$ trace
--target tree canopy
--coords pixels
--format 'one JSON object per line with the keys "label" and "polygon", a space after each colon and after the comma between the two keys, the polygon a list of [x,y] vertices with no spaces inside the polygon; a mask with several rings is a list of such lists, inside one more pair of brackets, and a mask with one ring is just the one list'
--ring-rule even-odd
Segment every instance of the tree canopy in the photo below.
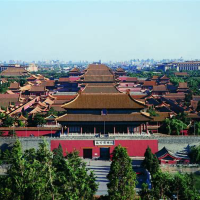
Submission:
{"label": "tree canopy", "polygon": [[97,185],[95,182],[95,178],[92,172],[88,172],[84,163],[76,156],[79,154],[72,152],[67,155],[74,155],[69,158],[65,159],[61,154],[61,147],[54,151],[54,153],[50,152],[46,143],[41,143],[38,150],[32,149],[26,150],[23,154],[20,142],[17,140],[14,146],[9,154],[9,160],[8,162],[10,165],[6,176],[0,176],[0,199],[8,200],[13,199],[21,200],[22,199],[30,200],[47,199],[59,199],[76,200],[84,199],[88,200],[92,199],[97,189]]}
{"label": "tree canopy", "polygon": [[107,183],[108,189],[108,195],[111,200],[119,199],[123,200],[134,199],[135,193],[136,175],[132,168],[132,163],[127,153],[127,150],[119,145],[120,146],[115,147],[113,154],[111,166],[110,171],[107,177],[109,181],[108,185]]}
{"label": "tree canopy", "polygon": [[150,172],[150,174],[153,174],[159,171],[159,163],[157,157],[152,153],[150,148],[148,147],[146,150],[145,155],[144,153],[145,158],[142,163],[142,166]]}

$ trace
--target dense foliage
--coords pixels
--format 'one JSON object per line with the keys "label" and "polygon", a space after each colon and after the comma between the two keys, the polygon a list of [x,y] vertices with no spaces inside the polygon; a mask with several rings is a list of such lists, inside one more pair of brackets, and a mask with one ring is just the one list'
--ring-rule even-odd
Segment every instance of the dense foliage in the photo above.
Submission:
{"label": "dense foliage", "polygon": [[144,153],[145,157],[145,158],[142,163],[142,166],[146,169],[152,174],[156,173],[159,169],[159,163],[157,157],[152,153],[150,148],[148,147],[146,150],[145,155]]}
{"label": "dense foliage", "polygon": [[163,199],[171,199],[198,200],[200,199],[200,195],[199,194],[195,188],[195,184],[193,175],[186,174],[182,174],[178,173],[174,175],[167,173],[163,173],[160,168],[159,165],[155,164],[155,170],[151,165],[153,164],[154,156],[149,148],[148,147],[145,154],[145,158],[143,166],[148,170],[151,172],[151,177],[152,187],[153,188],[149,189],[147,184],[143,184],[142,189],[140,193],[142,200]]}
{"label": "dense foliage", "polygon": [[156,111],[156,110],[151,107],[149,108],[148,108],[147,112],[151,115],[149,116],[156,117],[154,116],[159,116],[159,115]]}
{"label": "dense foliage", "polygon": [[31,149],[27,150],[23,153],[20,142],[18,140],[14,145],[14,146],[9,155],[9,159],[4,153],[4,157],[8,160],[7,161],[10,165],[6,176],[0,176],[0,199],[9,200],[7,199],[19,200],[23,199],[30,200],[40,200],[57,199],[72,199],[76,200],[84,199],[88,200],[93,199],[93,195],[96,193],[97,187],[93,173],[87,171],[85,164],[81,160],[78,156],[78,152],[73,152],[68,154],[66,160],[62,155],[62,150],[61,146],[56,150],[54,150],[54,154],[48,150],[46,143],[41,143],[38,150]]}
{"label": "dense foliage", "polygon": [[200,163],[200,146],[195,146],[191,147],[190,154],[189,152],[190,162],[193,163]]}
{"label": "dense foliage", "polygon": [[167,131],[167,134],[172,135],[170,134],[174,135],[172,134],[176,135],[180,135],[182,130],[186,129],[187,128],[187,124],[186,124],[181,120],[174,118],[166,118],[165,120],[162,129],[163,127],[163,131]]}
{"label": "dense foliage", "polygon": [[107,177],[109,181],[108,185],[107,183],[108,189],[108,193],[109,199],[114,200],[118,199],[123,200],[134,199],[135,193],[136,175],[132,168],[132,162],[130,158],[127,153],[127,150],[119,145],[120,146],[115,147],[113,154],[111,166],[110,171]]}

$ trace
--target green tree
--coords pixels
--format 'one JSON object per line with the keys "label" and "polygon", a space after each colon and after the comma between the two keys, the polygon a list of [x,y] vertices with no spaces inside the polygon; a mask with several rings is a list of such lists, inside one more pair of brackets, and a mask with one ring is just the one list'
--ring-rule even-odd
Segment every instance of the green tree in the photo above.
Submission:
{"label": "green tree", "polygon": [[97,185],[95,182],[95,178],[93,173],[88,172],[86,166],[78,156],[78,153],[74,152],[67,154],[67,159],[63,158],[61,146],[56,150],[54,150],[54,154],[50,152],[46,143],[46,142],[40,144],[38,150],[31,149],[27,150],[23,153],[20,142],[17,140],[12,149],[7,156],[6,160],[10,165],[6,176],[0,176],[0,199],[8,200],[13,199],[24,199],[29,200],[58,199],[77,200],[84,199],[89,200],[93,199],[93,197],[97,189]]}
{"label": "green tree", "polygon": [[194,179],[192,175],[184,174],[176,174],[173,179],[173,181],[171,185],[171,191],[172,191],[177,195],[177,199],[195,200],[200,199],[200,195],[197,192],[194,185]]}
{"label": "green tree", "polygon": [[14,122],[14,119],[8,115],[7,114],[3,120],[3,125],[1,126],[5,127],[9,127],[13,126]]}
{"label": "green tree", "polygon": [[[186,95],[185,93],[185,102],[189,102],[190,104],[190,100],[191,101],[193,97],[192,98],[193,94],[190,90]],[[193,90],[192,89],[192,91],[193,91]]]}
{"label": "green tree", "polygon": [[186,129],[187,127],[187,125],[185,123],[178,119],[172,118],[168,118],[166,119],[165,120],[163,126],[163,130],[166,130],[168,134],[171,134],[180,135],[181,130]]}
{"label": "green tree", "polygon": [[150,174],[154,174],[160,170],[159,163],[157,157],[154,155],[149,147],[147,147],[145,154],[144,153],[145,158],[142,163],[142,166],[150,172]]}
{"label": "green tree", "polygon": [[53,159],[53,165],[56,169],[56,174],[55,185],[57,186],[59,195],[60,194],[62,194],[62,199],[70,199],[68,200],[75,199],[73,200],[86,199],[86,200],[93,199],[94,194],[97,190],[97,185],[95,182],[95,178],[93,172],[89,173],[87,169],[85,164],[78,155],[79,153],[75,151],[71,153],[67,153],[66,160],[63,156],[62,148],[60,144],[58,148],[53,150],[54,154]]}
{"label": "green tree", "polygon": [[[33,200],[40,199],[52,199],[56,198],[57,192],[56,194],[56,189],[53,185],[53,181],[55,178],[54,168],[52,166],[52,154],[48,150],[46,145],[40,145],[39,149],[36,154],[34,154],[35,159],[32,159],[32,162],[30,162],[29,150],[23,156],[21,145],[19,141],[17,140],[10,154],[11,158],[11,163],[10,167],[7,172],[8,176],[1,177],[0,182],[0,194],[1,198],[6,200],[9,199],[25,199],[29,200],[29,199]],[[43,161],[38,159],[42,157]],[[40,156],[41,151],[43,156]],[[32,155],[33,153],[31,150],[30,152]]]}
{"label": "green tree", "polygon": [[57,116],[58,114],[58,112],[53,108],[49,108],[51,109],[47,112],[46,116],[53,115]]}
{"label": "green tree", "polygon": [[46,123],[46,119],[45,121],[44,116],[40,115],[41,114],[36,114],[34,118],[34,121],[36,125],[42,125]]}
{"label": "green tree", "polygon": [[200,110],[200,102],[199,100],[197,106],[196,111],[199,112]]}
{"label": "green tree", "polygon": [[28,119],[28,125],[31,126],[35,127],[36,126],[46,124],[46,120],[43,118],[45,117],[40,114],[36,114],[33,118],[33,116],[30,116]]}
{"label": "green tree", "polygon": [[6,116],[5,115],[4,113],[0,113],[0,119],[2,119]]}
{"label": "green tree", "polygon": [[170,77],[170,82],[174,84],[172,85],[178,86],[180,82],[184,82],[184,79],[182,78],[177,77],[173,76],[175,77]]}
{"label": "green tree", "polygon": [[195,147],[191,147],[189,154],[191,164],[192,163],[200,163],[200,146],[193,146]]}
{"label": "green tree", "polygon": [[17,121],[19,127],[24,127],[26,125],[20,120]]}
{"label": "green tree", "polygon": [[155,108],[154,110],[151,106],[147,111],[150,115],[151,116],[159,116],[159,115],[155,110]]}
{"label": "green tree", "polygon": [[192,130],[193,130],[195,135],[200,135],[200,122],[194,122],[194,126]]}
{"label": "green tree", "polygon": [[63,156],[63,152],[61,144],[60,143],[57,149],[56,147],[53,151],[53,164],[58,171],[59,171],[61,167],[61,170],[64,162],[65,164],[65,160]]}
{"label": "green tree", "polygon": [[152,185],[153,189],[152,190],[152,194],[155,199],[167,199],[167,196],[169,199],[172,195],[171,189],[172,179],[172,175],[171,175],[168,173],[163,173],[161,170],[152,175]]}
{"label": "green tree", "polygon": [[108,188],[108,195],[111,200],[119,199],[123,200],[134,199],[135,193],[136,175],[132,168],[132,162],[127,153],[126,149],[122,147],[120,145],[114,148],[111,166],[109,174],[107,176],[109,183],[107,184]]}
{"label": "green tree", "polygon": [[190,121],[188,117],[188,114],[184,112],[180,112],[182,113],[178,113],[175,117],[175,119],[182,121],[182,122],[187,125],[191,122]]}

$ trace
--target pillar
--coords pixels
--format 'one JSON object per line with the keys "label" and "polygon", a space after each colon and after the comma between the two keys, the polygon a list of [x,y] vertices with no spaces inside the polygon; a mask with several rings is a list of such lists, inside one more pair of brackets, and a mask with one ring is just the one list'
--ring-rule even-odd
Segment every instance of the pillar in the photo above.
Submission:
{"label": "pillar", "polygon": [[82,134],[82,125],[81,127],[81,136]]}
{"label": "pillar", "polygon": [[69,127],[67,127],[67,132],[69,135]]}
{"label": "pillar", "polygon": [[141,133],[141,123],[139,127],[140,135]]}
{"label": "pillar", "polygon": [[115,131],[115,125],[114,128],[114,135],[115,133],[116,129]]}
{"label": "pillar", "polygon": [[127,127],[127,132],[129,135],[129,127]]}
{"label": "pillar", "polygon": [[94,134],[96,134],[96,127],[94,127]]}

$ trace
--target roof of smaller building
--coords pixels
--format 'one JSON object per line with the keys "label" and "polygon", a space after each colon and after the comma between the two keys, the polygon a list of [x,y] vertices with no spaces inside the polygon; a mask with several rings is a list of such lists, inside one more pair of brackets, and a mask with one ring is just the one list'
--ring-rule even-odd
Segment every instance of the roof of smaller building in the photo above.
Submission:
{"label": "roof of smaller building", "polygon": [[194,101],[200,101],[200,96],[195,95],[197,96],[194,95],[192,96]]}
{"label": "roof of smaller building", "polygon": [[185,93],[167,93],[169,94],[165,94],[164,97],[168,99],[175,100],[181,99],[181,100],[185,99]]}
{"label": "roof of smaller building", "polygon": [[20,85],[18,82],[12,82],[14,83],[10,83],[10,85],[9,89],[19,89]]}
{"label": "roof of smaller building", "polygon": [[43,102],[49,105],[52,105],[54,102],[54,100],[51,100],[48,96],[47,99]]}
{"label": "roof of smaller building", "polygon": [[19,118],[17,119],[23,121],[27,121],[27,118],[25,117],[21,114]]}
{"label": "roof of smaller building", "polygon": [[158,78],[158,76],[154,76],[153,75],[152,80],[157,80]]}
{"label": "roof of smaller building", "polygon": [[58,117],[52,114],[48,116],[44,119],[48,121],[50,120],[54,120]]}
{"label": "roof of smaller building", "polygon": [[125,72],[124,69],[123,69],[119,67],[119,68],[116,69],[117,72]]}
{"label": "roof of smaller building", "polygon": [[165,85],[158,85],[156,86],[157,85],[153,86],[153,91],[158,92],[163,92],[168,91]]}
{"label": "roof of smaller building", "polygon": [[125,76],[121,76],[117,78],[122,82],[137,82],[138,80],[138,78],[136,77],[129,77]]}
{"label": "roof of smaller building", "polygon": [[180,82],[178,88],[188,88],[187,82]]}
{"label": "roof of smaller building", "polygon": [[32,75],[26,79],[29,80],[36,80],[37,78],[37,76],[33,75]]}
{"label": "roof of smaller building", "polygon": [[7,94],[16,94],[11,91],[11,90],[7,90],[6,93]]}
{"label": "roof of smaller building", "polygon": [[58,81],[59,82],[70,82],[70,79],[67,77],[60,77]]}
{"label": "roof of smaller building", "polygon": [[154,116],[153,119],[153,121],[160,122],[164,121],[165,119],[170,117],[170,113],[168,112],[157,112],[158,116]]}
{"label": "roof of smaller building", "polygon": [[43,81],[41,84],[41,86],[52,87],[56,86],[55,85],[55,81],[53,80],[46,80],[48,81]]}
{"label": "roof of smaller building", "polygon": [[153,86],[157,85],[156,82],[157,81],[144,81],[143,87],[144,86]]}
{"label": "roof of smaller building", "polygon": [[80,70],[79,69],[75,67],[75,69],[74,67],[71,71],[70,69],[70,72],[80,72]]}
{"label": "roof of smaller building", "polygon": [[156,155],[159,160],[159,158],[163,158],[168,155],[169,155],[173,157],[175,160],[176,157],[173,152],[170,151],[165,147],[164,146],[161,150],[154,154]]}
{"label": "roof of smaller building", "polygon": [[39,113],[43,111],[45,111],[40,107],[42,106],[36,106],[30,113],[30,114],[34,114]]}
{"label": "roof of smaller building", "polygon": [[46,91],[46,87],[44,86],[34,86],[36,85],[32,86],[30,90],[31,92],[35,92]]}
{"label": "roof of smaller building", "polygon": [[78,95],[55,95],[57,94],[53,95],[54,98],[55,96],[56,100],[64,100],[68,101],[73,99]]}
{"label": "roof of smaller building", "polygon": [[1,72],[1,75],[4,76],[26,76],[30,73],[28,71],[21,67],[10,67],[5,70]]}
{"label": "roof of smaller building", "polygon": [[19,94],[0,94],[0,106],[7,106],[11,103],[17,103],[19,100],[19,96],[20,98]]}
{"label": "roof of smaller building", "polygon": [[164,76],[160,77],[161,80],[169,80],[169,79],[166,75],[162,75]]}

